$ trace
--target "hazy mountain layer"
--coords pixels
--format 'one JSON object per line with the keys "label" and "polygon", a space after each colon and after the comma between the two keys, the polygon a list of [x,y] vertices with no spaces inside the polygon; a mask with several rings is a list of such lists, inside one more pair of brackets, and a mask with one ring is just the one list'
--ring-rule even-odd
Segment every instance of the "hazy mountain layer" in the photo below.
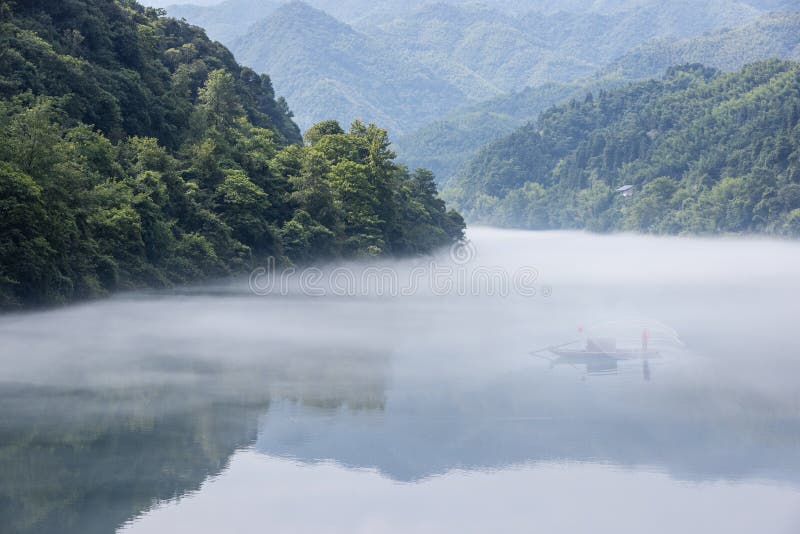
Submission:
{"label": "hazy mountain layer", "polygon": [[[210,35],[231,46],[240,61],[271,76],[279,93],[285,95],[302,128],[329,117],[346,124],[356,118],[378,121],[396,134],[408,133],[457,108],[547,83],[570,83],[591,75],[634,47],[658,38],[673,40],[748,23],[764,12],[748,3],[717,0],[665,2],[644,1],[572,2],[556,10],[556,3],[545,1],[499,2],[487,7],[457,0],[445,3],[388,1],[381,2],[310,0],[310,5],[294,2],[279,7],[276,1],[228,0],[211,8],[179,6],[168,9],[171,13],[208,28]],[[310,6],[327,11],[329,16]]]}
{"label": "hazy mountain layer", "polygon": [[658,76],[670,66],[691,63],[701,63],[724,70],[734,70],[749,62],[771,58],[800,60],[800,14],[779,13],[767,15],[750,24],[693,38],[678,40],[663,39],[638,46],[591,77],[567,84],[547,84],[458,109],[414,132],[398,139],[398,151],[403,159],[413,166],[419,165],[433,170],[444,184],[486,143],[510,132],[536,117],[550,106],[567,101],[572,98],[582,98],[589,91],[614,87],[633,81]]}
{"label": "hazy mountain layer", "polygon": [[252,27],[248,33],[233,43],[233,50],[239,60],[263,72],[270,72],[282,94],[286,94],[298,123],[305,128],[322,119],[336,119],[346,124],[357,118],[380,123],[394,132],[407,131],[424,123],[425,117],[438,116],[469,99],[458,87],[437,76],[433,70],[409,60],[383,41],[365,35],[321,11],[299,2],[294,2],[282,7],[270,16]]}
{"label": "hazy mountain layer", "polygon": [[[529,228],[588,228],[596,230],[630,230],[659,233],[762,232],[800,236],[800,64],[775,60],[754,64],[728,74],[697,65],[671,69],[661,81],[643,82],[613,91],[603,91],[549,110],[537,120],[483,148],[458,177],[449,191],[473,221]],[[625,185],[633,186],[633,197],[624,197],[615,190]]]}

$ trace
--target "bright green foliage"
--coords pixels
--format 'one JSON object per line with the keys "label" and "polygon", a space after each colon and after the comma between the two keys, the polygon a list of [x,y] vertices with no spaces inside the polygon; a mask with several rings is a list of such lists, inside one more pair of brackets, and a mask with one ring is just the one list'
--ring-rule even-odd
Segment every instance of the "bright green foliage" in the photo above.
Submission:
{"label": "bright green foliage", "polygon": [[346,134],[337,123],[326,121],[311,128],[306,136],[311,144],[301,149],[289,146],[275,157],[273,168],[287,179],[292,187],[290,202],[299,211],[281,230],[284,239],[291,237],[292,247],[287,252],[295,261],[307,260],[307,251],[299,250],[307,243],[317,243],[320,248],[336,254],[367,256],[386,254],[421,254],[463,236],[464,222],[455,212],[448,213],[438,196],[435,185],[431,180],[428,187],[419,187],[418,173],[410,174],[405,167],[397,165],[385,130],[356,121]]}
{"label": "bright green foliage", "polygon": [[227,172],[225,178],[216,189],[215,198],[216,211],[220,213],[222,219],[232,230],[232,234],[238,241],[249,246],[252,250],[260,252],[264,251],[268,252],[274,249],[274,243],[271,237],[266,215],[270,206],[267,194],[249,179],[243,170],[232,170]]}
{"label": "bright green foliage", "polygon": [[59,99],[59,105],[72,118],[94,126],[115,141],[127,135],[154,137],[170,149],[178,149],[188,132],[188,122],[199,92],[212,71],[223,69],[229,73],[234,91],[246,109],[248,118],[254,125],[275,130],[285,142],[299,142],[299,131],[287,113],[275,99],[270,80],[238,65],[229,51],[221,45],[208,40],[202,30],[182,22],[160,16],[161,10],[145,8],[131,1],[95,0],[32,0],[21,2],[2,2],[7,14],[0,23],[0,96],[8,97],[29,90],[38,95],[50,95]]}
{"label": "bright green foliage", "polygon": [[[421,254],[463,236],[463,220],[446,212],[435,190],[414,190],[414,179],[394,161],[385,130],[357,123],[349,134],[334,123],[323,123],[309,131],[309,146],[304,146],[284,102],[276,101],[268,78],[236,65],[227,49],[209,41],[201,31],[128,0],[75,0],[8,3],[0,0],[0,303],[0,307],[57,303],[140,287],[161,287],[241,272],[273,256],[282,261],[306,262],[346,255]],[[425,206],[423,216],[405,217],[402,203]]]}
{"label": "bright green foliage", "polygon": [[304,134],[304,138],[307,143],[314,145],[326,135],[330,135],[345,134],[338,122],[334,120],[326,120],[318,123],[309,128]]}
{"label": "bright green foliage", "polygon": [[[730,75],[696,65],[670,69],[663,80],[636,84],[613,91],[604,91],[545,112],[539,119],[482,150],[456,181],[449,193],[474,221],[530,228],[587,228],[600,231],[620,229],[669,234],[681,233],[758,232],[797,235],[797,210],[800,206],[800,64],[774,60],[750,65]],[[614,191],[626,184],[635,186],[633,197],[626,198]]]}

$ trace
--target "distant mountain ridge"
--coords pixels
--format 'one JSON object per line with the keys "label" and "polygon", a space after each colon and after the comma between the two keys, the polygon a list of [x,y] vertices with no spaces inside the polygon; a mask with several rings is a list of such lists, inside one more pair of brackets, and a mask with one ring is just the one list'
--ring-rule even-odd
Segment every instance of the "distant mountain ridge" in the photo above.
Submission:
{"label": "distant mountain ridge", "polygon": [[168,15],[180,19],[185,19],[191,23],[205,29],[210,38],[217,40],[229,46],[233,40],[244,33],[251,24],[266,17],[283,4],[280,0],[225,0],[210,6],[191,4],[171,5],[167,7]]}
{"label": "distant mountain ridge", "polygon": [[302,129],[328,117],[347,124],[356,118],[380,122],[396,135],[408,134],[458,108],[543,85],[570,83],[594,75],[623,55],[655,38],[665,43],[750,23],[764,13],[762,4],[775,2],[713,0],[660,2],[652,0],[611,0],[591,2],[557,2],[542,0],[492,2],[490,7],[460,0],[440,2],[387,0],[382,2],[317,0],[285,3],[275,0],[227,0],[213,7],[170,6],[169,13],[207,28],[211,37],[220,39],[233,50],[239,61],[271,76],[278,94],[284,94]]}
{"label": "distant mountain ridge", "polygon": [[303,129],[323,118],[335,118],[346,124],[356,118],[380,123],[395,132],[402,132],[421,125],[424,117],[441,115],[455,105],[469,101],[467,97],[458,87],[437,76],[430,68],[408,60],[380,40],[366,36],[322,11],[300,2],[292,2],[282,6],[268,17],[251,27],[249,32],[232,43],[232,49],[238,59],[260,71],[269,72],[295,112],[295,119]]}
{"label": "distant mountain ridge", "polygon": [[654,38],[684,38],[727,27],[745,24],[762,15],[760,11],[743,3],[717,0],[698,2],[677,1],[644,5],[614,14],[569,12],[545,13],[531,11],[515,17],[487,7],[461,7],[439,2],[378,25],[357,25],[359,29],[377,38],[388,39],[424,64],[447,71],[449,65],[457,65],[477,74],[489,85],[503,92],[516,91],[545,83],[571,81],[590,74],[634,47]]}
{"label": "distant mountain ridge", "polygon": [[411,133],[397,139],[398,154],[413,166],[423,166],[432,170],[444,184],[486,144],[497,138],[510,133],[552,106],[576,98],[581,98],[591,91],[614,88],[629,82],[659,76],[670,66],[691,63],[701,63],[727,71],[738,69],[750,62],[772,58],[800,61],[800,13],[774,13],[768,14],[745,26],[717,31],[696,37],[678,40],[663,39],[640,45],[589,77],[569,83],[546,84],[457,109]]}
{"label": "distant mountain ridge", "polygon": [[[520,15],[531,12],[550,14],[561,12],[584,14],[589,13],[600,13],[613,14],[659,4],[657,0],[493,0],[488,4],[494,9],[509,15]],[[435,2],[435,0],[308,0],[309,4],[330,14],[336,18],[350,24],[355,24],[380,21],[407,14]],[[208,23],[212,23],[233,11],[240,19],[252,22],[267,15],[272,10],[288,0],[148,0],[145,4],[168,9],[173,17],[182,17],[186,12],[202,13]],[[796,0],[737,0],[736,4],[764,11],[800,11]],[[482,4],[473,0],[446,0],[448,4],[464,7]],[[246,6],[250,11],[244,14],[241,6]],[[240,28],[237,35],[243,34],[246,28]],[[220,36],[211,34],[212,38],[220,39]]]}
{"label": "distant mountain ridge", "polygon": [[629,79],[637,79],[649,77],[674,65],[689,63],[702,63],[708,66],[725,70],[734,70],[748,63],[772,57],[783,59],[796,60],[800,59],[800,13],[768,13],[749,24],[695,37],[678,40],[661,39],[643,44],[629,51],[600,71],[599,77],[617,76]]}

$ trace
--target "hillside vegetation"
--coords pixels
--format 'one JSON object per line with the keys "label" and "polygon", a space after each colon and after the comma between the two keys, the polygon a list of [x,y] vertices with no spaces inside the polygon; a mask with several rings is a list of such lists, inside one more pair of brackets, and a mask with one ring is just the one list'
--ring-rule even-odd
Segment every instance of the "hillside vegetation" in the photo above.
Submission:
{"label": "hillside vegetation", "polygon": [[443,72],[449,80],[470,84],[474,89],[462,88],[466,93],[480,97],[480,84],[495,90],[495,95],[552,82],[568,82],[589,75],[633,48],[655,38],[678,39],[751,22],[762,14],[759,10],[739,2],[713,0],[673,1],[667,2],[641,3],[627,10],[580,12],[559,11],[552,13],[528,10],[520,14],[510,15],[496,9],[478,6],[456,6],[443,3],[432,3],[422,8],[375,25],[359,24],[358,29],[391,43],[419,62]]}
{"label": "hillside vegetation", "polygon": [[664,2],[649,0],[559,3],[540,0],[491,2],[487,6],[465,0],[434,2],[428,0],[368,2],[364,0],[342,2],[311,0],[307,3],[246,0],[229,0],[212,7],[175,6],[170,12],[209,29],[211,35],[231,48],[240,62],[270,75],[278,92],[286,97],[302,130],[321,120],[334,119],[346,125],[355,119],[379,123],[396,136],[404,136],[441,118],[456,109],[542,85],[567,83],[593,76],[620,56],[653,39],[677,40],[750,23],[766,12],[754,2],[719,0],[687,0]]}
{"label": "hillside vegetation", "polygon": [[591,76],[568,83],[553,83],[527,88],[522,91],[494,98],[488,101],[462,107],[419,129],[397,138],[397,151],[409,164],[423,166],[432,170],[443,185],[447,183],[484,145],[519,128],[553,105],[565,103],[572,99],[582,99],[587,93],[616,88],[626,83],[661,76],[670,66],[691,63],[700,63],[723,70],[735,70],[750,62],[774,58],[800,61],[800,13],[778,13],[764,16],[752,23],[740,27],[712,32],[702,36],[678,40],[662,39],[638,46]]}
{"label": "hillside vegetation", "polygon": [[357,118],[378,123],[397,134],[420,125],[424,117],[437,116],[450,109],[454,102],[467,102],[467,97],[457,87],[444,80],[427,67],[407,60],[388,43],[365,35],[321,11],[300,2],[293,2],[282,7],[262,21],[252,26],[246,34],[232,43],[232,49],[240,61],[260,71],[269,72],[290,102],[296,114],[295,118],[303,129],[323,119],[333,119],[349,122]]}
{"label": "hillside vegetation", "polygon": [[[662,80],[638,83],[617,90],[600,92],[549,110],[537,120],[480,150],[448,192],[472,221],[524,228],[586,228],[599,231],[630,230],[654,233],[740,233],[759,232],[800,236],[800,64],[775,60],[753,64],[731,74],[696,65],[670,69]],[[624,185],[635,185],[634,197],[624,198],[614,190]]]}
{"label": "hillside vegetation", "polygon": [[0,306],[52,303],[106,294],[110,291],[141,287],[161,287],[242,272],[272,255],[283,261],[303,262],[336,257],[423,253],[460,237],[464,226],[458,214],[446,212],[429,172],[412,173],[394,163],[385,129],[356,122],[346,134],[336,123],[324,123],[310,131],[304,146],[284,100],[275,98],[269,78],[237,64],[227,49],[208,40],[203,31],[128,0],[84,0],[1,2],[0,11]]}

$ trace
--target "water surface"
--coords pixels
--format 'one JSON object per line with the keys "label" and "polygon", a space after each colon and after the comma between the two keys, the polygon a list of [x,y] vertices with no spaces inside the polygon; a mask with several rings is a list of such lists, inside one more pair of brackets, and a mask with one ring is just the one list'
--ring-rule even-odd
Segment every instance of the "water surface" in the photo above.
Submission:
{"label": "water surface", "polygon": [[[10,532],[484,532],[488,530],[535,532],[793,533],[800,531],[800,341],[797,331],[800,245],[754,238],[714,240],[475,230],[469,250],[379,265],[403,285],[421,271],[444,270],[453,287],[423,276],[409,291],[381,290],[371,282],[345,295],[328,286],[334,266],[320,271],[313,292],[296,280],[265,295],[254,295],[245,280],[167,293],[134,294],[57,310],[0,316],[0,523]],[[588,338],[614,339],[621,349],[640,350],[645,328],[652,357],[616,362],[565,362],[543,348],[573,341],[581,349]],[[346,266],[360,282],[366,265]],[[505,272],[509,288],[491,287]]]}

